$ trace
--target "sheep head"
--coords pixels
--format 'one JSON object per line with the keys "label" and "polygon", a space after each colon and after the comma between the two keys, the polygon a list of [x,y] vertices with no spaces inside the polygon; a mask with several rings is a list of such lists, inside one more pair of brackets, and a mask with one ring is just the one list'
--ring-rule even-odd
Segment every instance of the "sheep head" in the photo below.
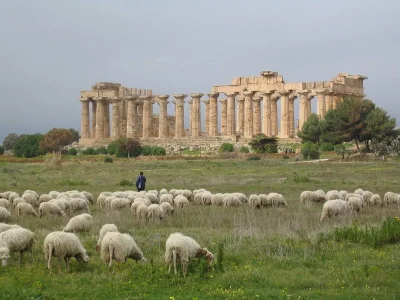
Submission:
{"label": "sheep head", "polygon": [[2,262],[2,266],[4,267],[7,266],[8,259],[10,258],[10,252],[8,248],[6,247],[1,247],[0,250],[0,258]]}

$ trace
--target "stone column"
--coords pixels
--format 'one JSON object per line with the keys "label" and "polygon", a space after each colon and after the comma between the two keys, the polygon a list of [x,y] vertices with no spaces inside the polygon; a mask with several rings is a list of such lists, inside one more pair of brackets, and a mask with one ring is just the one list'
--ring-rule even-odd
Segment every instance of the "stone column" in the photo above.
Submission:
{"label": "stone column", "polygon": [[175,102],[175,113],[176,111],[175,120],[175,138],[182,138],[185,136],[184,123],[184,99],[188,96],[185,94],[174,94]]}
{"label": "stone column", "polygon": [[235,136],[236,134],[235,109],[235,97],[239,94],[237,93],[228,93],[226,94],[227,98],[227,115],[226,134],[228,136]]}
{"label": "stone column", "polygon": [[244,111],[244,137],[247,138],[251,138],[253,135],[253,98],[254,92],[250,91],[244,91],[243,94],[245,98],[244,103],[245,108]]}
{"label": "stone column", "polygon": [[302,90],[298,92],[300,95],[300,99],[299,118],[299,130],[302,130],[302,127],[304,123],[307,119],[309,115],[308,114],[308,101],[309,103],[308,96],[311,90]]}
{"label": "stone column", "polygon": [[209,95],[208,93],[210,103],[209,122],[210,120],[209,127],[209,136],[214,136],[214,137],[218,135],[218,112],[217,99],[219,94],[217,93],[210,93]]}
{"label": "stone column", "polygon": [[325,105],[326,111],[325,113],[330,110],[333,109],[333,93],[332,91],[328,91],[326,94],[325,101]]}
{"label": "stone column", "polygon": [[127,126],[126,135],[128,138],[132,138],[136,136],[137,128],[137,110],[135,101],[137,98],[136,96],[132,96],[127,98]]}
{"label": "stone column", "polygon": [[112,133],[111,137],[114,139],[116,139],[120,138],[121,134],[120,117],[121,117],[120,112],[120,103],[124,101],[123,99],[115,98],[111,101],[112,105]]}
{"label": "stone column", "polygon": [[120,130],[120,136],[125,137],[127,136],[127,101],[124,99],[122,99],[119,103],[119,112],[120,120],[119,124]]}
{"label": "stone column", "polygon": [[92,100],[91,101],[92,112],[91,119],[91,130],[90,137],[93,139],[95,139],[96,135],[96,109],[97,105],[96,101]]}
{"label": "stone column", "polygon": [[104,99],[99,97],[99,98],[96,99],[96,133],[95,135],[97,140],[99,139],[103,139],[104,137]]}
{"label": "stone column", "polygon": [[141,98],[143,101],[143,109],[142,113],[143,117],[143,132],[142,136],[143,138],[147,138],[150,137],[151,124],[152,114],[152,96],[141,96]]}
{"label": "stone column", "polygon": [[238,103],[237,114],[237,118],[238,122],[237,126],[237,130],[242,136],[244,133],[244,97],[242,96],[238,96],[237,99]]}
{"label": "stone column", "polygon": [[110,138],[110,111],[109,107],[110,103],[108,99],[107,101],[105,101],[103,105],[104,105],[104,138]]}
{"label": "stone column", "polygon": [[201,132],[201,124],[200,119],[201,121],[200,110],[200,99],[204,94],[199,93],[195,93],[190,95],[192,98],[193,103],[192,106],[192,114],[193,118],[192,127],[192,137],[199,137]]}
{"label": "stone column", "polygon": [[338,105],[340,102],[340,96],[338,94],[334,94],[333,97],[333,107],[331,108],[336,109]]}
{"label": "stone column", "polygon": [[262,125],[262,133],[269,137],[272,136],[271,117],[271,99],[273,92],[274,94],[274,89],[266,92],[262,92],[261,94],[263,98],[263,115],[262,120],[263,118]]}
{"label": "stone column", "polygon": [[226,136],[227,134],[227,130],[226,132],[227,126],[227,99],[225,98],[221,99],[220,98],[221,108],[221,129],[220,131],[222,136]]}
{"label": "stone column", "polygon": [[210,123],[209,125],[210,117],[210,100],[208,99],[204,100],[203,99],[203,103],[205,104],[205,131],[208,136],[209,131]]}
{"label": "stone column", "polygon": [[160,95],[156,96],[157,101],[160,107],[159,114],[159,130],[158,137],[160,138],[164,138],[168,137],[168,128],[167,111],[167,107],[169,95]]}
{"label": "stone column", "polygon": [[294,106],[294,102],[297,97],[297,95],[295,94],[291,94],[289,97],[289,136],[290,138],[294,138],[295,136],[295,121]]}
{"label": "stone column", "polygon": [[290,127],[289,106],[289,96],[291,92],[292,91],[278,91],[281,96],[281,113],[280,132],[279,134],[280,138],[289,138],[290,134]]}
{"label": "stone column", "polygon": [[189,106],[189,132],[191,136],[192,131],[193,115],[193,100],[188,100],[187,102]]}
{"label": "stone column", "polygon": [[253,130],[253,135],[257,135],[261,133],[261,104],[262,98],[260,97],[254,97],[253,100],[253,127],[252,132]]}
{"label": "stone column", "polygon": [[80,100],[82,104],[81,117],[81,137],[82,139],[86,139],[90,138],[90,134],[89,121],[90,121],[89,116],[89,100]]}
{"label": "stone column", "polygon": [[272,136],[278,136],[278,117],[277,102],[280,98],[280,94],[276,94],[271,96],[271,128]]}
{"label": "stone column", "polygon": [[317,113],[320,119],[323,119],[325,115],[326,111],[325,104],[325,100],[326,90],[324,89],[320,89],[315,91],[317,94]]}

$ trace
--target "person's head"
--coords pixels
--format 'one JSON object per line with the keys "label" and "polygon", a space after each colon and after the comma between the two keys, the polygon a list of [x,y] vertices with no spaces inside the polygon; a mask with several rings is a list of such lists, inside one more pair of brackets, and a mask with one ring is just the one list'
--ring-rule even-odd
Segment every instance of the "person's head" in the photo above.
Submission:
{"label": "person's head", "polygon": [[140,175],[143,175],[143,173],[144,172],[140,171]]}

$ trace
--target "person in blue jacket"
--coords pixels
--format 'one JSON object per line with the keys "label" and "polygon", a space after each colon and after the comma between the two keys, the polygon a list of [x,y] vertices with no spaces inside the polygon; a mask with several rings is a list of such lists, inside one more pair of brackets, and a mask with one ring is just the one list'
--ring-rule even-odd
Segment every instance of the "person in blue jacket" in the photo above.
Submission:
{"label": "person in blue jacket", "polygon": [[138,192],[143,191],[145,190],[146,178],[143,174],[142,170],[136,181],[136,185]]}

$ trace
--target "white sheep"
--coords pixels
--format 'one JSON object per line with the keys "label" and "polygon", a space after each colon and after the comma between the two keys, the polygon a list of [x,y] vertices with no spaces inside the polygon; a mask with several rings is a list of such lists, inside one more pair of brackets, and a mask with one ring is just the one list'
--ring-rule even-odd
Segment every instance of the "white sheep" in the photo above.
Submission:
{"label": "white sheep", "polygon": [[90,203],[94,204],[93,203],[93,195],[90,193],[86,191],[85,191],[80,192],[84,195],[89,202]]}
{"label": "white sheep", "polygon": [[[137,218],[142,219],[147,219],[148,213],[149,211],[148,206],[142,203],[141,203],[137,206],[136,210],[136,214]],[[133,206],[135,204],[134,202]]]}
{"label": "white sheep", "polygon": [[343,215],[349,212],[350,212],[350,207],[348,203],[344,200],[338,199],[334,199],[336,200],[328,200],[328,201],[324,203],[322,210],[320,221],[322,221],[326,218],[330,218],[330,217],[339,215]]}
{"label": "white sheep", "polygon": [[238,197],[242,204],[248,203],[248,199],[246,195],[242,193],[232,193],[237,197]]}
{"label": "white sheep", "polygon": [[119,191],[115,191],[117,192],[112,193],[112,195],[118,198],[126,198],[127,196],[126,192]]}
{"label": "white sheep", "polygon": [[325,196],[325,192],[324,191],[319,189],[320,190],[316,190],[315,192],[323,196],[324,198]]}
{"label": "white sheep", "polygon": [[129,207],[130,205],[130,201],[128,199],[124,198],[114,198],[110,203],[110,208],[113,210],[124,209]]}
{"label": "white sheep", "polygon": [[243,204],[238,197],[234,194],[228,194],[224,196],[223,201],[223,206],[228,207],[228,206],[232,206],[234,207],[239,206]]}
{"label": "white sheep", "polygon": [[381,206],[382,205],[382,201],[380,195],[376,194],[373,194],[369,200],[369,204],[372,205],[377,205]]}
{"label": "white sheep", "polygon": [[315,191],[303,191],[300,196],[300,201],[302,204],[313,203],[321,203],[325,202],[325,194]]}
{"label": "white sheep", "polygon": [[359,194],[357,195],[363,196],[364,190],[360,188],[356,189],[354,192],[354,194]]}
{"label": "white sheep", "polygon": [[86,200],[79,198],[74,198],[70,200],[69,205],[70,215],[77,211],[82,211],[90,214],[88,204]]}
{"label": "white sheep", "polygon": [[47,235],[44,241],[43,249],[45,258],[48,263],[48,269],[51,269],[51,261],[52,257],[58,257],[59,260],[64,259],[65,261],[67,272],[69,269],[69,258],[74,257],[79,261],[88,262],[89,258],[84,247],[82,245],[79,239],[75,234],[61,231],[55,231],[57,232],[52,232]]}
{"label": "white sheep", "polygon": [[111,207],[111,203],[114,199],[118,199],[117,197],[113,196],[107,196],[105,200],[103,202],[103,206],[101,207],[109,208]]}
{"label": "white sheep", "polygon": [[160,206],[165,214],[168,215],[172,215],[174,213],[174,209],[172,205],[168,202],[164,202],[160,204]]}
{"label": "white sheep", "polygon": [[[8,209],[8,208],[10,205],[10,201],[6,199],[0,198],[0,207],[2,207]],[[16,198],[14,199],[18,199],[20,198]]]}
{"label": "white sheep", "polygon": [[362,202],[364,205],[364,197],[363,199],[362,195],[354,193],[347,193],[345,198],[346,202],[347,200],[348,202],[351,197],[355,197],[359,198]]}
{"label": "white sheep", "polygon": [[68,224],[64,227],[63,231],[68,232],[79,232],[88,231],[92,228],[93,224],[93,218],[91,215],[84,213],[86,214],[81,214],[74,217],[69,220]]}
{"label": "white sheep", "polygon": [[39,196],[38,193],[36,191],[30,190],[25,190],[23,194],[28,193],[33,194],[38,200]]}
{"label": "white sheep", "polygon": [[69,198],[78,198],[83,200],[87,202],[88,204],[89,202],[89,201],[84,194],[81,193],[77,191],[74,191],[69,194]]}
{"label": "white sheep", "polygon": [[202,195],[205,191],[203,192],[197,192],[194,196],[194,202],[197,204],[203,204]]}
{"label": "white sheep", "polygon": [[148,198],[144,197],[140,197],[142,196],[135,198],[134,203],[141,202],[139,203],[143,203],[148,206],[152,204]]}
{"label": "white sheep", "polygon": [[353,211],[358,212],[362,209],[363,205],[363,200],[362,200],[358,197],[350,197],[347,202],[352,210]]}
{"label": "white sheep", "polygon": [[206,205],[210,205],[211,204],[211,200],[213,195],[211,192],[207,191],[203,193],[202,194],[202,204]]}
{"label": "white sheep", "polygon": [[134,239],[130,235],[117,232],[107,232],[104,236],[101,242],[101,258],[103,262],[108,263],[108,267],[111,268],[113,259],[118,262],[126,262],[129,257],[137,261],[147,261],[143,255],[142,251],[140,249],[137,245]]}
{"label": "white sheep", "polygon": [[16,207],[18,203],[22,202],[26,203],[26,201],[22,198],[15,198],[13,202],[13,207],[15,208]]}
{"label": "white sheep", "polygon": [[42,202],[39,206],[39,216],[40,218],[44,216],[49,214],[54,215],[62,216],[66,216],[66,214],[61,210],[59,206],[53,203],[46,202]]}
{"label": "white sheep", "polygon": [[15,224],[16,225],[11,225],[3,223],[0,223],[0,233],[10,229],[17,228],[21,228],[20,226]]}
{"label": "white sheep", "polygon": [[219,193],[215,194],[214,194],[211,199],[211,203],[212,205],[221,206],[223,205],[223,194]]}
{"label": "white sheep", "polygon": [[172,205],[173,203],[173,196],[171,194],[167,193],[163,194],[161,194],[160,197],[160,203],[168,202],[169,203]]}
{"label": "white sheep", "polygon": [[19,216],[24,215],[33,215],[37,217],[38,215],[31,204],[25,202],[22,202],[18,203],[15,209],[17,211],[17,215]]}
{"label": "white sheep", "polygon": [[174,267],[174,274],[177,274],[177,259],[179,259],[182,266],[182,272],[185,277],[187,274],[188,264],[190,260],[197,257],[204,256],[207,260],[207,266],[210,268],[214,257],[212,253],[207,250],[207,248],[202,248],[192,237],[186,236],[181,233],[172,233],[168,238],[166,242],[165,262],[168,267],[169,274],[171,270],[171,263]]}
{"label": "white sheep", "polygon": [[370,199],[373,195],[373,193],[369,191],[364,191],[363,195],[362,195],[364,203],[367,204],[371,203],[370,202]]}
{"label": "white sheep", "polygon": [[149,190],[148,189],[147,194],[150,193],[151,193],[157,196],[158,198],[158,194],[159,195],[157,190]]}
{"label": "white sheep", "polygon": [[100,194],[97,199],[97,202],[96,202],[99,207],[104,207],[105,205],[105,201],[108,196],[104,195],[102,195]]}
{"label": "white sheep", "polygon": [[100,248],[101,242],[105,234],[109,232],[118,232],[118,229],[116,225],[114,224],[104,224],[100,230],[99,234],[99,238],[96,245],[96,250],[100,250]]}
{"label": "white sheep", "polygon": [[340,197],[339,199],[346,200],[346,196],[348,192],[344,190],[341,190],[339,191]]}
{"label": "white sheep", "polygon": [[38,201],[40,205],[40,203],[51,201],[49,200],[53,199],[52,196],[51,196],[47,194],[44,194],[40,195],[40,196]]}
{"label": "white sheep", "polygon": [[253,194],[249,196],[249,205],[251,209],[260,208],[261,208],[261,200],[258,195],[254,194]]}
{"label": "white sheep", "polygon": [[35,242],[34,235],[30,230],[23,228],[13,228],[0,233],[0,258],[2,261],[2,267],[6,266],[9,258],[10,258],[10,253],[15,252],[20,252],[19,263],[22,261],[23,253],[27,251],[31,252],[32,260],[33,258],[32,251],[32,247]]}
{"label": "white sheep", "polygon": [[386,192],[384,196],[384,201],[383,201],[385,206],[387,207],[391,204],[397,204],[397,207],[400,208],[400,196],[398,194],[391,192]]}
{"label": "white sheep", "polygon": [[160,195],[160,196],[164,194],[168,194],[168,190],[164,188],[162,189],[161,189],[159,193]]}
{"label": "white sheep", "polygon": [[12,203],[15,198],[19,198],[21,197],[18,193],[14,192],[11,192],[8,197],[8,200]]}
{"label": "white sheep", "polygon": [[181,191],[183,192],[180,194],[184,196],[189,200],[187,201],[192,201],[193,199],[193,195],[192,191],[188,190],[189,189],[185,189]]}
{"label": "white sheep", "polygon": [[22,196],[21,198],[25,200],[25,201],[33,206],[37,206],[36,207],[39,205],[38,200],[38,196],[37,198],[34,194],[30,193],[26,193],[26,191]]}
{"label": "white sheep", "polygon": [[148,208],[148,219],[163,219],[165,216],[163,211],[160,205],[156,204],[151,204]]}
{"label": "white sheep", "polygon": [[11,216],[10,212],[5,208],[4,207],[0,207],[0,222],[4,222],[10,218]]}
{"label": "white sheep", "polygon": [[174,205],[179,208],[181,208],[181,209],[189,205],[189,201],[188,200],[185,196],[181,195],[178,195],[174,200]]}
{"label": "white sheep", "polygon": [[51,191],[47,194],[50,196],[54,199],[58,199],[57,198],[60,194],[60,192],[56,191]]}
{"label": "white sheep", "polygon": [[284,199],[283,195],[278,193],[269,193],[267,196],[268,201],[270,202],[272,206],[280,207],[281,206],[287,207],[288,205],[286,201]]}
{"label": "white sheep", "polygon": [[270,200],[269,200],[267,195],[265,194],[259,194],[258,196],[260,200],[261,206],[263,206],[267,207],[272,206],[272,204]]}
{"label": "white sheep", "polygon": [[327,201],[330,200],[340,199],[340,194],[338,190],[331,190],[327,192],[325,198]]}
{"label": "white sheep", "polygon": [[62,211],[64,211],[64,212],[69,210],[69,201],[63,198],[59,198],[57,199],[53,199],[49,201],[49,203],[53,203],[59,206]]}

